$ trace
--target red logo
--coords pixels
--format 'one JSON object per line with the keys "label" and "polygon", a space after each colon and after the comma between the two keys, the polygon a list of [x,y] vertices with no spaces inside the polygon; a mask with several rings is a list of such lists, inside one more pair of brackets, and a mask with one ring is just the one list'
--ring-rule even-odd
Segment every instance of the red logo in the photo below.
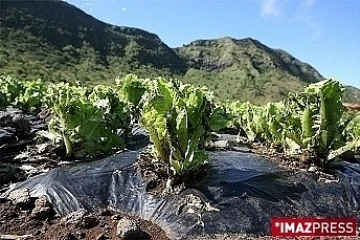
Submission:
{"label": "red logo", "polygon": [[341,237],[345,236],[352,237],[356,236],[356,226],[357,226],[355,218],[273,218],[271,221],[271,228],[272,236],[282,237],[295,236],[310,236],[314,237],[327,236],[337,236]]}

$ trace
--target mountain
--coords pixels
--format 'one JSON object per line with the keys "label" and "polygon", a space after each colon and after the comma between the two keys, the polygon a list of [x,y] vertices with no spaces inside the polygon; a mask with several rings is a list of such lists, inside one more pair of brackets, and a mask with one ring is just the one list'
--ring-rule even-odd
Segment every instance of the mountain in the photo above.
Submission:
{"label": "mountain", "polygon": [[186,71],[186,65],[181,58],[156,35],[136,28],[120,27],[104,23],[96,19],[64,1],[51,0],[41,1],[31,1],[1,0],[1,33],[0,38],[1,70],[4,74],[11,73],[24,77],[40,77],[47,80],[78,80],[92,83],[115,78],[118,74],[122,75],[129,72],[140,74],[149,74],[153,76],[161,75],[182,74]]}
{"label": "mountain", "polygon": [[360,104],[360,89],[357,88],[352,86],[345,86],[344,97],[343,101],[347,103],[355,103]]}
{"label": "mountain", "polygon": [[301,62],[283,50],[277,50],[268,47],[256,40],[249,38],[239,40],[228,37],[210,40],[197,40],[175,50],[187,62],[189,69],[184,77],[184,81],[192,83],[199,83],[207,86],[211,89],[216,90],[214,96],[222,100],[227,99],[236,99],[244,101],[251,99],[255,103],[263,103],[269,101],[277,101],[281,99],[290,91],[295,91],[300,89],[304,86],[324,79],[319,72],[308,64]]}
{"label": "mountain", "polygon": [[[239,40],[228,37],[210,40],[197,40],[178,48],[173,49],[169,47],[156,35],[140,29],[110,25],[96,19],[77,8],[63,1],[55,0],[23,1],[15,0],[0,0],[0,74],[10,74],[27,79],[41,78],[48,81],[73,81],[77,80],[92,85],[100,83],[111,84],[114,78],[129,73],[134,73],[142,77],[151,77],[160,76],[179,78],[186,82],[208,86],[215,93],[215,97],[219,100],[229,99],[247,101],[259,104],[269,101],[277,101],[284,98],[289,91],[296,91],[311,83],[324,79],[319,72],[308,64],[300,61],[283,50],[270,48],[255,39],[248,38]],[[360,90],[349,86],[346,90],[346,100],[350,102],[359,101],[360,97]]]}

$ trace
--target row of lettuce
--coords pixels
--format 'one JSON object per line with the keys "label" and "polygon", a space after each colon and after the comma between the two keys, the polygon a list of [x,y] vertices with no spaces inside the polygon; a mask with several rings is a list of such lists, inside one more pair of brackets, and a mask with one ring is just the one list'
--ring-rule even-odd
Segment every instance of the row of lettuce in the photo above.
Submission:
{"label": "row of lettuce", "polygon": [[122,79],[117,79],[113,86],[98,85],[94,87],[83,86],[79,83],[71,85],[67,83],[45,83],[40,80],[32,81],[22,81],[9,77],[1,77],[0,82],[0,108],[5,108],[11,105],[27,111],[38,111],[42,109],[48,109],[51,113],[51,117],[48,123],[48,132],[42,135],[51,139],[56,143],[63,144],[66,152],[66,157],[82,157],[124,148],[134,124],[140,123],[150,134],[151,140],[154,144],[154,151],[155,157],[170,165],[175,174],[182,174],[188,171],[195,170],[206,162],[207,156],[204,147],[210,132],[218,130],[226,126],[225,119],[218,116],[215,105],[211,103],[211,92],[203,88],[198,88],[175,80],[169,81],[162,78],[152,79],[139,79],[134,75],[129,75]]}
{"label": "row of lettuce", "polygon": [[122,79],[117,79],[112,86],[98,85],[94,87],[83,86],[79,83],[71,85],[67,83],[45,83],[40,80],[32,81],[22,81],[9,77],[0,77],[0,109],[11,105],[29,111],[48,109],[52,113],[48,126],[49,130],[47,136],[54,141],[64,145],[67,157],[89,155],[124,148],[133,126],[138,123],[148,131],[153,144],[155,157],[169,165],[175,174],[182,174],[197,169],[207,161],[205,147],[212,132],[227,128],[236,128],[245,133],[248,142],[260,142],[269,147],[281,147],[285,152],[309,151],[318,157],[318,164],[323,165],[336,158],[342,153],[348,150],[358,151],[360,146],[360,123],[359,114],[345,112],[342,103],[343,88],[339,82],[328,80],[311,85],[302,92],[290,94],[284,102],[270,103],[264,106],[255,106],[249,103],[232,102],[222,103],[214,103],[211,91],[203,87],[197,87],[174,80],[168,81],[164,78],[150,79],[139,79],[134,75],[129,75]]}
{"label": "row of lettuce", "polygon": [[342,103],[342,98],[344,89],[340,83],[331,79],[307,86],[302,92],[290,93],[285,101],[276,103],[268,103],[264,106],[255,106],[248,103],[226,103],[226,109],[229,113],[233,127],[244,130],[250,142],[257,141],[265,143],[272,147],[280,147],[285,151],[291,153],[295,152],[310,151],[317,159],[317,163],[323,165],[334,159],[344,152],[352,150],[358,152],[360,145],[360,114],[355,112],[346,112]]}

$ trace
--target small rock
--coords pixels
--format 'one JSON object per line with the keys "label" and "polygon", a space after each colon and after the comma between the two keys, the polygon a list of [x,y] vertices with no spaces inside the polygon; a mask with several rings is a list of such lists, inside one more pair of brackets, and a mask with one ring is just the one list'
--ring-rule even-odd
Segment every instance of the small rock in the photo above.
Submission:
{"label": "small rock", "polygon": [[100,233],[99,235],[94,238],[97,240],[109,239],[108,235],[107,237],[105,233]]}
{"label": "small rock", "polygon": [[321,177],[316,181],[320,182],[329,183],[339,182],[339,180],[333,179],[329,179],[322,177]]}
{"label": "small rock", "polygon": [[113,215],[112,218],[114,220],[119,220],[123,217],[121,215],[115,214],[117,215]]}
{"label": "small rock", "polygon": [[41,197],[35,201],[35,206],[30,215],[30,217],[40,219],[48,218],[49,216],[52,212],[52,206],[48,200],[46,196],[43,196]]}
{"label": "small rock", "polygon": [[82,209],[78,211],[70,214],[64,217],[61,221],[68,225],[69,224],[73,224],[80,227],[87,228],[91,228],[97,226],[99,223],[99,221],[94,215],[83,209]]}
{"label": "small rock", "polygon": [[62,221],[68,224],[73,224],[78,222],[82,220],[81,219],[86,215],[89,214],[85,209],[81,209],[77,211],[69,214],[62,219],[61,221]]}
{"label": "small rock", "polygon": [[28,207],[33,204],[34,200],[34,199],[30,197],[30,195],[29,190],[24,188],[25,189],[19,189],[11,192],[7,198],[14,204],[20,206],[18,207],[24,208]]}
{"label": "small rock", "polygon": [[190,207],[187,211],[187,213],[191,214],[195,214],[195,210],[191,208]]}
{"label": "small rock", "polygon": [[252,153],[254,152],[250,149],[246,147],[235,147],[237,146],[231,148],[233,149],[231,150],[245,153]]}
{"label": "small rock", "polygon": [[0,239],[9,240],[28,240],[33,239],[35,238],[31,235],[0,235]]}
{"label": "small rock", "polygon": [[140,229],[135,220],[130,219],[126,217],[125,217],[120,220],[119,221],[117,225],[116,235],[120,238],[133,239],[140,239],[144,237],[144,234]]}
{"label": "small rock", "polygon": [[210,139],[215,141],[221,138],[221,134],[220,134],[213,132],[212,132],[210,136]]}
{"label": "small rock", "polygon": [[314,166],[310,166],[312,167],[308,167],[310,168],[306,171],[311,172],[316,172],[317,170],[318,169]]}
{"label": "small rock", "polygon": [[74,235],[79,239],[84,239],[86,237],[86,233],[81,231],[76,231]]}
{"label": "small rock", "polygon": [[228,140],[217,140],[219,141],[215,141],[214,140],[213,145],[215,148],[219,148],[228,149],[230,146],[230,144]]}

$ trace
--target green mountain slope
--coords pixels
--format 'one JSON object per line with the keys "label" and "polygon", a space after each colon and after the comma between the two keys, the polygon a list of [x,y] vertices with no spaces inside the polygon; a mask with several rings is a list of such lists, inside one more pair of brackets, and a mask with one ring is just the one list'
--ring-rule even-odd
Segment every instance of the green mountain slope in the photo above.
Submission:
{"label": "green mountain slope", "polygon": [[[268,101],[277,101],[283,98],[289,91],[296,91],[309,84],[323,79],[320,73],[308,64],[304,63],[282,50],[270,48],[256,40],[250,38],[238,40],[227,37],[213,40],[198,40],[179,48],[171,49],[156,35],[140,29],[110,25],[98,20],[69,4],[60,0],[32,1],[0,0],[0,74],[12,74],[18,77],[30,79],[41,78],[50,81],[80,81],[86,84],[112,83],[114,78],[129,73],[135,73],[142,77],[150,77],[161,76],[180,78],[186,82],[208,86],[213,91],[218,100],[234,99],[261,104]],[[347,88],[346,102],[358,102],[360,98],[360,90],[353,88]]]}
{"label": "green mountain slope", "polygon": [[1,0],[1,33],[0,37],[1,71],[5,73],[11,73],[25,77],[39,77],[49,80],[76,80],[92,82],[102,81],[106,79],[114,79],[117,75],[132,72],[142,75],[181,74],[185,71],[187,65],[176,55],[174,51],[161,41],[157,35],[139,29],[114,26],[101,22],[68,3],[61,1],[5,1]]}
{"label": "green mountain slope", "polygon": [[220,99],[233,99],[246,100],[251,99],[255,103],[263,103],[269,101],[277,101],[284,97],[288,92],[298,90],[309,83],[316,82],[324,78],[311,66],[296,59],[284,51],[271,49],[258,41],[250,38],[238,40],[227,37],[214,40],[198,40],[175,50],[187,61],[190,68],[184,76],[185,81],[193,83],[200,83],[207,86],[211,89],[216,90],[216,96]]}

